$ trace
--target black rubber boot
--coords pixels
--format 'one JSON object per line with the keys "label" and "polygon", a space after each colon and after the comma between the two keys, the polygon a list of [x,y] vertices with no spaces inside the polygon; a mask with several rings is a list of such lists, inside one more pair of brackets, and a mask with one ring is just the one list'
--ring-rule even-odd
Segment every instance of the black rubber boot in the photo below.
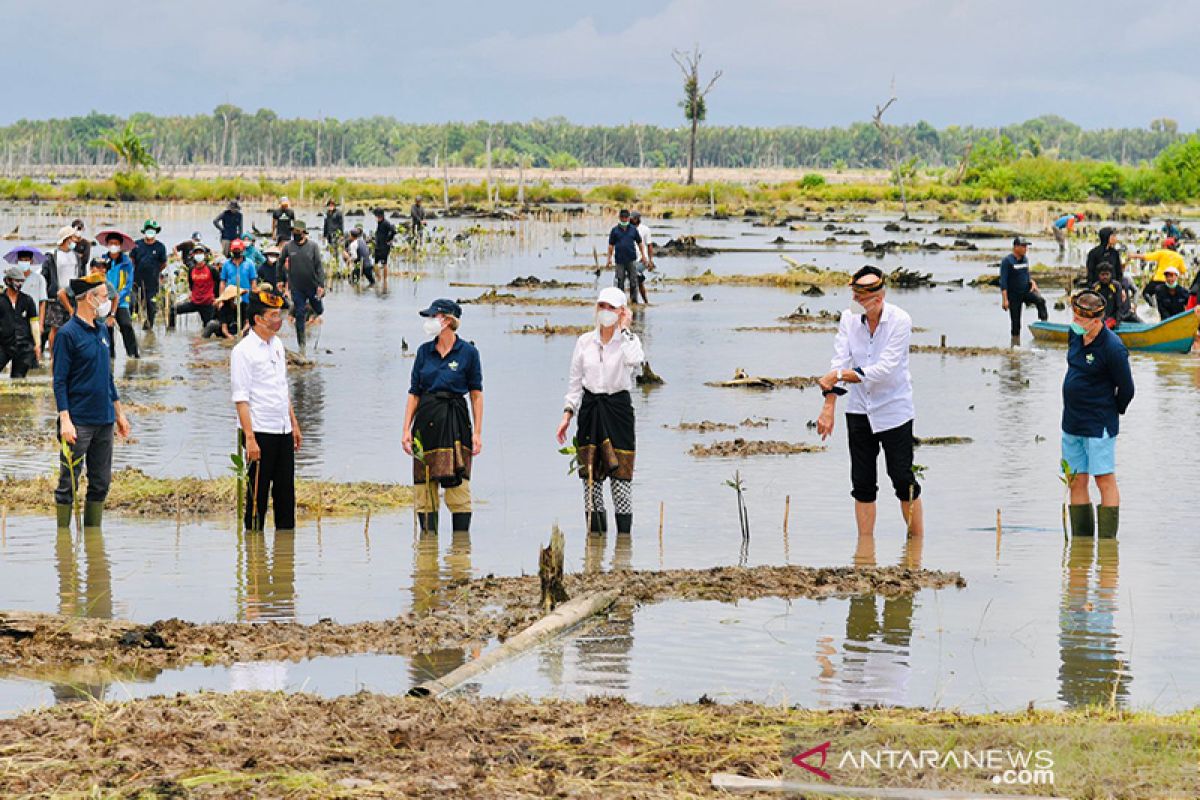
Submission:
{"label": "black rubber boot", "polygon": [[417,512],[419,528],[423,532],[427,532],[436,533],[438,526],[438,512],[426,513]]}
{"label": "black rubber boot", "polygon": [[468,532],[470,528],[472,512],[456,512],[452,514],[452,532]]}
{"label": "black rubber boot", "polygon": [[594,534],[603,534],[607,532],[607,520],[606,513],[602,511],[592,511],[589,516],[585,514],[585,521],[588,526],[588,532]]}
{"label": "black rubber boot", "polygon": [[73,506],[69,504],[56,504],[57,527],[60,529],[70,529],[73,513]]}
{"label": "black rubber boot", "polygon": [[617,530],[618,533],[623,534],[628,534],[632,531],[633,514],[623,514],[619,513],[615,515]]}
{"label": "black rubber boot", "polygon": [[1071,532],[1073,536],[1082,537],[1095,537],[1095,519],[1093,505],[1089,504],[1073,504],[1069,506]]}
{"label": "black rubber boot", "polygon": [[103,513],[104,503],[101,501],[85,501],[83,520],[84,527],[97,527],[101,526]]}
{"label": "black rubber boot", "polygon": [[1117,537],[1119,525],[1119,506],[1098,506],[1098,537],[1106,539],[1113,539]]}

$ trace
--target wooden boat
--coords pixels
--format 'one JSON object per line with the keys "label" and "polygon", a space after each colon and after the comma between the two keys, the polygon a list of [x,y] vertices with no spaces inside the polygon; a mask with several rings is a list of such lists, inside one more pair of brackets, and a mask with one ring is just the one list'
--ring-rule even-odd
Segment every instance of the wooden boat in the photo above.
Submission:
{"label": "wooden boat", "polygon": [[[1190,353],[1200,322],[1200,316],[1189,310],[1156,323],[1122,323],[1113,330],[1129,350],[1181,353]],[[1034,322],[1028,326],[1036,341],[1064,344],[1068,343],[1069,324],[1044,322]]]}

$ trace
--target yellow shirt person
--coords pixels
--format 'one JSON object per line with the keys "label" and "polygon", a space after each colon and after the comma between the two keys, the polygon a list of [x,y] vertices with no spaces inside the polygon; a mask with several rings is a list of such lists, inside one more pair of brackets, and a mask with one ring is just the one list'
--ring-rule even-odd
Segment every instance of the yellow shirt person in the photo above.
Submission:
{"label": "yellow shirt person", "polygon": [[1143,255],[1135,255],[1131,257],[1144,261],[1154,262],[1156,266],[1155,272],[1151,280],[1158,282],[1165,282],[1164,270],[1168,267],[1174,267],[1178,270],[1181,280],[1187,275],[1187,264],[1183,256],[1175,250],[1165,247]]}

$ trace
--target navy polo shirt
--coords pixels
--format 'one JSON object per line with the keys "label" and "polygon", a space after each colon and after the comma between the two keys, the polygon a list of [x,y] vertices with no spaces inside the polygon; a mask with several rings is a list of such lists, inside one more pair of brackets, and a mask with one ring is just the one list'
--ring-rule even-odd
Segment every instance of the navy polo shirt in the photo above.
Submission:
{"label": "navy polo shirt", "polygon": [[105,324],[88,325],[75,315],[60,328],[55,341],[53,364],[53,387],[58,412],[69,411],[72,423],[76,425],[106,425],[115,423],[114,403],[120,399],[115,387],[109,355],[108,331]]}
{"label": "navy polo shirt", "polygon": [[464,395],[471,391],[482,391],[482,371],[479,353],[473,344],[458,337],[444,359],[437,351],[435,339],[423,343],[418,349],[413,366],[409,393],[418,396],[426,393],[443,392]]}
{"label": "navy polo shirt", "polygon": [[158,278],[167,262],[168,255],[164,243],[157,241],[151,242],[141,239],[136,242],[130,254],[134,267],[135,279],[146,281]]}
{"label": "navy polo shirt", "polygon": [[1116,436],[1119,431],[1119,415],[1125,412],[1135,393],[1127,349],[1116,334],[1105,327],[1090,344],[1085,345],[1083,336],[1070,332],[1067,358],[1068,368],[1062,387],[1063,404],[1062,429],[1067,434],[1095,438],[1105,435]]}
{"label": "navy polo shirt", "polygon": [[610,233],[609,242],[614,248],[615,261],[624,264],[637,261],[638,257],[637,243],[641,243],[641,237],[635,225],[630,224],[625,226],[615,225]]}
{"label": "navy polo shirt", "polygon": [[1030,267],[1027,256],[1018,260],[1014,254],[1010,253],[1001,261],[999,285],[1002,290],[1007,291],[1011,294],[1024,294],[1031,285]]}

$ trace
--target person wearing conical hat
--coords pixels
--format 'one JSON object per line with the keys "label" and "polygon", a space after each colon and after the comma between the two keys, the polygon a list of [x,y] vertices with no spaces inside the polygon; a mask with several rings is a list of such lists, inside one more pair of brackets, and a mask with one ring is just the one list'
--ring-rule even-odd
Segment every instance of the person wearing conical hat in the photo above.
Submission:
{"label": "person wearing conical hat", "polygon": [[87,483],[83,522],[86,527],[100,526],[103,508],[110,487],[114,434],[127,437],[131,427],[122,409],[109,358],[111,328],[99,321],[111,306],[109,287],[102,272],[97,270],[82,278],[71,280],[70,285],[76,310],[70,321],[62,326],[56,339],[53,363],[53,383],[60,439],[69,446],[70,456],[60,456],[60,475],[55,497],[59,528],[69,527],[81,472],[86,469]]}

